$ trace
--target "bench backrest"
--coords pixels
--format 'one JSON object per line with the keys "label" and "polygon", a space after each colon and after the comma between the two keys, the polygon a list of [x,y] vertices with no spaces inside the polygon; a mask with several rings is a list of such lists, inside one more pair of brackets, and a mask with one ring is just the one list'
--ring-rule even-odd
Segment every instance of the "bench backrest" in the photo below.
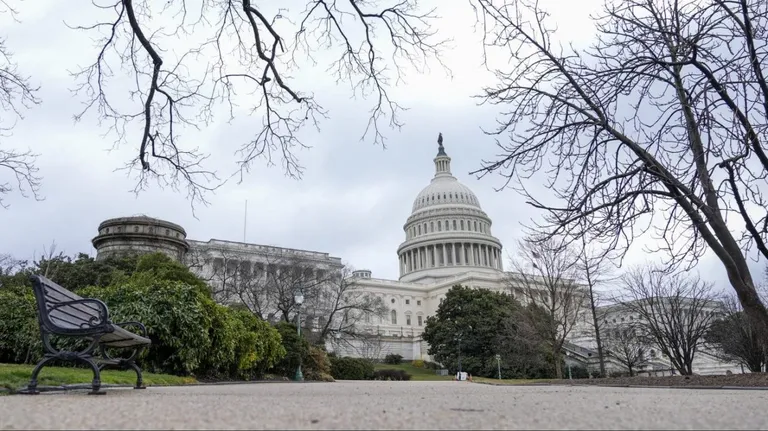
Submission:
{"label": "bench backrest", "polygon": [[86,303],[59,305],[62,303],[84,299],[43,276],[32,275],[33,288],[36,299],[40,324],[51,332],[58,333],[76,332],[80,330],[91,328],[96,324],[101,324],[105,316],[101,316],[102,312],[95,303]]}

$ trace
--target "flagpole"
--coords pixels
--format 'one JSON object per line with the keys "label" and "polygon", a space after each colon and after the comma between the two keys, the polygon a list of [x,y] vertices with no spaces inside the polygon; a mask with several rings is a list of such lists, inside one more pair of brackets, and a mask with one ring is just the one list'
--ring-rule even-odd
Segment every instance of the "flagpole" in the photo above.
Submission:
{"label": "flagpole", "polygon": [[245,244],[246,240],[246,236],[247,218],[247,200],[246,198],[245,203],[244,219],[243,234],[243,241]]}

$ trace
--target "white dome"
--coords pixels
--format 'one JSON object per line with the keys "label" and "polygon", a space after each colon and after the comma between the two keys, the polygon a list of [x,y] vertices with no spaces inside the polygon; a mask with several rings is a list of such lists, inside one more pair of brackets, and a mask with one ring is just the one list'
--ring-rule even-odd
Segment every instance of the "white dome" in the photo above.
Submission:
{"label": "white dome", "polygon": [[503,268],[501,260],[501,242],[491,234],[492,221],[482,209],[478,199],[472,191],[453,176],[450,169],[451,158],[445,153],[440,134],[438,153],[434,160],[435,174],[429,185],[422,189],[414,201],[411,214],[404,225],[405,239],[398,249],[400,264],[400,281],[419,282],[432,282],[472,271],[498,274]]}
{"label": "white dome", "polygon": [[474,193],[466,186],[460,182],[453,176],[438,176],[433,179],[431,183],[422,190],[417,196],[413,203],[412,214],[424,208],[440,205],[463,206],[465,205],[480,209],[481,208],[478,200]]}

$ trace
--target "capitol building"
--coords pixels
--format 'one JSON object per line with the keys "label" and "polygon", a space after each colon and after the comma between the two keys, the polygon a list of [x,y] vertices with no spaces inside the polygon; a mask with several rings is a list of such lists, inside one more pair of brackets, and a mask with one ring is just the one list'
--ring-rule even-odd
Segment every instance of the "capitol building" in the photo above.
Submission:
{"label": "capitol building", "polygon": [[[384,307],[381,313],[356,315],[355,336],[346,331],[332,331],[326,342],[329,348],[343,355],[381,358],[390,353],[400,354],[405,359],[429,359],[428,347],[421,337],[427,317],[434,315],[447,292],[455,285],[509,292],[512,275],[504,271],[502,244],[493,234],[492,221],[471,189],[459,181],[451,172],[451,159],[443,146],[441,134],[433,161],[434,174],[430,182],[417,194],[403,227],[404,240],[397,249],[399,276],[397,280],[379,279],[367,270],[356,270],[343,277],[353,283],[354,292],[375,298]],[[93,243],[99,258],[126,252],[161,251],[186,264],[211,285],[218,301],[225,303],[243,303],[263,318],[274,321],[294,319],[293,309],[282,307],[273,292],[301,286],[322,285],[329,275],[346,270],[340,258],[321,252],[215,239],[200,241],[188,239],[182,226],[145,216],[116,218],[102,222]],[[564,347],[569,363],[595,369],[598,363],[589,309],[586,305]],[[329,322],[323,312],[323,298],[330,299],[321,293],[311,307],[305,307],[304,325],[310,330],[343,324],[336,321]],[[725,363],[701,353],[700,358],[694,365],[696,374],[721,374],[727,371],[741,372],[736,364]],[[652,351],[645,370],[649,373],[670,370],[669,363]],[[262,287],[279,278],[283,284],[269,293]],[[608,358],[608,368],[622,368],[616,361]],[[330,320],[350,319],[350,314],[338,314]]]}

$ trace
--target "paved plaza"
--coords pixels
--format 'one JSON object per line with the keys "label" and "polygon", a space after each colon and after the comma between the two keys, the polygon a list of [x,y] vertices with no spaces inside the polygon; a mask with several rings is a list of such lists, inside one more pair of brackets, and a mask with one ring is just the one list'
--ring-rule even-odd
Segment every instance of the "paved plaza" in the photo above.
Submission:
{"label": "paved plaza", "polygon": [[0,396],[0,429],[94,429],[98,428],[149,429],[762,429],[768,428],[768,391],[752,390],[718,390],[534,386],[496,386],[463,382],[373,382],[303,383],[273,383],[150,388],[146,390],[111,389],[106,396],[89,396],[82,392],[50,393],[37,396]]}

